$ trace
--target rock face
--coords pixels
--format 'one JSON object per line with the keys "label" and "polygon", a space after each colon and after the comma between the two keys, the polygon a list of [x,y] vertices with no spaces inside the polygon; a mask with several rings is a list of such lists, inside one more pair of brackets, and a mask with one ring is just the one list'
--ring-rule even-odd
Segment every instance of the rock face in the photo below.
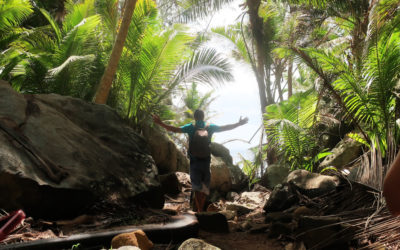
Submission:
{"label": "rock face", "polygon": [[187,157],[177,148],[175,144],[164,132],[160,130],[155,127],[149,126],[143,127],[143,133],[147,140],[150,147],[151,154],[158,168],[160,174],[167,174],[179,171],[189,173],[189,161]]}
{"label": "rock face", "polygon": [[23,95],[14,91],[7,82],[0,81],[0,150],[0,189],[2,190],[0,198],[0,207],[7,210],[24,209],[29,216],[41,216],[48,217],[65,216],[65,212],[72,215],[97,198],[107,199],[109,197],[131,198],[153,191],[159,187],[157,168],[147,149],[147,145],[143,137],[134,132],[118,115],[115,111],[107,106],[87,103],[79,99],[52,94],[46,95]]}

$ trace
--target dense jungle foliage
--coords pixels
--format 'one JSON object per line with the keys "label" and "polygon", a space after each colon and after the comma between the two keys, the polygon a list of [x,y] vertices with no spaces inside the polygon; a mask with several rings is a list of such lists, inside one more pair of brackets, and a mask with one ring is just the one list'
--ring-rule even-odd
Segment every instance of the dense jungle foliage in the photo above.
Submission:
{"label": "dense jungle foliage", "polygon": [[[110,75],[113,82],[106,103],[114,108],[138,130],[152,113],[158,113],[165,119],[175,119],[177,124],[186,120],[195,108],[206,108],[212,100],[210,93],[201,95],[195,87],[200,83],[213,85],[232,80],[230,61],[206,45],[209,38],[217,34],[235,43],[234,58],[249,63],[257,80],[259,90],[260,110],[264,118],[264,134],[267,142],[256,150],[256,162],[246,162],[247,172],[254,175],[256,169],[263,173],[265,163],[319,171],[318,164],[343,137],[347,136],[362,143],[364,154],[360,157],[361,167],[370,169],[377,187],[381,186],[382,179],[398,150],[400,107],[399,93],[400,63],[400,2],[396,0],[274,0],[243,0],[239,3],[243,10],[236,24],[197,33],[190,29],[190,22],[207,16],[233,2],[228,0],[180,0],[176,1],[128,0],[60,0],[56,1],[22,0],[0,0],[0,78],[9,82],[20,93],[54,93],[73,96],[94,102],[102,78],[111,62],[117,66],[115,74]],[[120,57],[115,61],[112,56],[125,20],[129,21],[127,33],[122,45]],[[186,107],[182,110],[172,106],[171,100],[176,93],[184,94]],[[131,20],[125,18],[128,8],[133,8]],[[183,84],[190,86],[182,89]]]}

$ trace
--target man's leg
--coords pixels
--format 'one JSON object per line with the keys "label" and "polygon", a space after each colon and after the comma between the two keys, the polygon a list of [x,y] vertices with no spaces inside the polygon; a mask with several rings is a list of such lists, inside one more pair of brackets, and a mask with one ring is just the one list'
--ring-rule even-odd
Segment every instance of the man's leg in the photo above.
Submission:
{"label": "man's leg", "polygon": [[197,212],[203,212],[206,198],[206,194],[200,191],[195,191],[195,199],[197,210]]}

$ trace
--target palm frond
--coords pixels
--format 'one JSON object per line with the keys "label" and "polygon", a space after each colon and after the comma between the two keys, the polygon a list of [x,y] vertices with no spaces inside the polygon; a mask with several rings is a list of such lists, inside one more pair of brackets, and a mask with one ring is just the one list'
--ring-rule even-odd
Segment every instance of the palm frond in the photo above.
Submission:
{"label": "palm frond", "polygon": [[216,50],[207,48],[195,52],[189,61],[182,66],[181,70],[177,76],[178,76],[175,80],[175,82],[189,81],[193,80],[212,85],[213,82],[220,84],[226,81],[233,81],[233,76],[231,73],[231,67],[228,61],[219,55]]}
{"label": "palm frond", "polygon": [[165,20],[173,22],[180,22],[187,23],[199,19],[203,18],[207,16],[211,13],[215,12],[221,9],[224,5],[233,1],[234,0],[187,0],[169,1],[159,0],[158,3],[159,8],[161,11]]}
{"label": "palm frond", "polygon": [[19,26],[32,12],[33,14],[32,6],[29,0],[2,0],[0,3],[0,37],[1,37],[14,28]]}
{"label": "palm frond", "polygon": [[82,56],[71,56],[66,60],[59,66],[55,68],[53,68],[49,70],[48,71],[47,77],[50,78],[56,77],[61,72],[74,63],[79,62],[90,62],[94,60],[95,56],[93,55],[86,55]]}

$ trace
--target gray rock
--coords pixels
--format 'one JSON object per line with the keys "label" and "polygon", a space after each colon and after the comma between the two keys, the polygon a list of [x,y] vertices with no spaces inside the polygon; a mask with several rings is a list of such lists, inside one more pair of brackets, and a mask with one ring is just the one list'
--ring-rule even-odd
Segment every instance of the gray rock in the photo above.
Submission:
{"label": "gray rock", "polygon": [[178,250],[221,250],[221,249],[212,245],[207,243],[204,241],[200,239],[190,238],[182,243]]}
{"label": "gray rock", "polygon": [[157,127],[153,127],[153,125],[149,125],[143,127],[143,134],[147,140],[149,145],[151,154],[156,164],[160,174],[167,174],[172,173],[177,171],[182,172],[189,173],[189,161],[187,157],[178,149],[173,141],[169,138],[165,132],[161,130]]}
{"label": "gray rock", "polygon": [[265,187],[271,190],[277,185],[283,183],[287,177],[289,173],[289,168],[278,164],[274,164],[267,167],[265,172],[260,181],[260,184]]}
{"label": "gray rock", "polygon": [[157,189],[160,185],[157,179],[158,171],[150,154],[145,140],[123,121],[121,117],[112,109],[105,105],[98,105],[85,102],[79,99],[52,94],[46,95],[23,95],[14,91],[7,82],[0,81],[0,144],[0,187],[2,191],[0,198],[0,207],[7,210],[23,209],[32,216],[46,217],[53,216],[64,216],[67,212],[71,217],[94,200],[100,197],[104,200],[113,199],[128,199]]}
{"label": "gray rock", "polygon": [[242,194],[241,192],[239,199],[236,201],[241,204],[251,209],[254,209],[263,205],[268,197],[269,193],[261,192],[243,192]]}
{"label": "gray rock", "polygon": [[233,165],[233,160],[229,150],[224,146],[223,145],[218,143],[212,142],[211,145],[211,152],[213,156],[222,158],[223,161],[228,165]]}
{"label": "gray rock", "polygon": [[277,212],[282,211],[289,208],[293,205],[298,201],[298,197],[294,194],[293,194],[291,190],[287,184],[284,185],[278,184],[274,189],[271,194],[269,198],[265,203],[263,208],[265,212],[269,213],[272,212]]}
{"label": "gray rock", "polygon": [[293,183],[296,187],[297,186],[302,193],[311,197],[315,197],[329,192],[335,189],[339,185],[340,181],[337,176],[331,176],[323,175],[315,173],[312,173],[306,170],[295,170],[288,175],[287,182]]}
{"label": "gray rock", "polygon": [[211,152],[213,156],[223,162],[229,170],[231,178],[231,190],[236,191],[241,191],[247,186],[248,182],[248,178],[239,167],[239,166],[233,164],[232,160],[232,156],[231,156],[229,151],[227,148],[220,144],[216,143],[212,142],[214,143],[211,143]]}
{"label": "gray rock", "polygon": [[223,160],[222,158],[212,156],[210,169],[211,173],[210,189],[219,191],[223,193],[227,193],[231,188],[232,184],[231,175],[228,166]]}
{"label": "gray rock", "polygon": [[346,137],[335,146],[336,147],[331,150],[332,154],[327,156],[319,166],[319,169],[323,170],[323,168],[332,166],[338,168],[338,169],[342,169],[342,167],[348,165],[360,156],[362,149],[362,144],[350,138]]}

